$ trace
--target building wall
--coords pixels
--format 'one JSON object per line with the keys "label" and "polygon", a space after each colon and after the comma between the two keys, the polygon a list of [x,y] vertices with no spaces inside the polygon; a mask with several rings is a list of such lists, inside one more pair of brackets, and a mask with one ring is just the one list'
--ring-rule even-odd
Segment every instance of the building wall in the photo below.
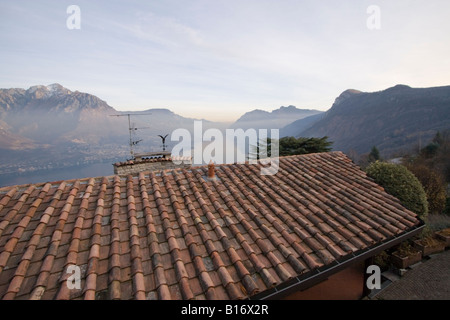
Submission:
{"label": "building wall", "polygon": [[306,290],[294,293],[284,298],[287,300],[356,300],[362,298],[364,293],[365,275],[365,265],[363,261],[361,263],[351,266],[331,276],[326,280]]}

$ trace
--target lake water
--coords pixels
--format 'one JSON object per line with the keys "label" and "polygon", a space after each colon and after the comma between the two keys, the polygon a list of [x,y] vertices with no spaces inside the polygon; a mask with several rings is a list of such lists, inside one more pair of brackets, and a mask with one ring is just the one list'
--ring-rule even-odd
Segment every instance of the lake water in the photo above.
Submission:
{"label": "lake water", "polygon": [[49,182],[63,180],[78,179],[90,177],[107,176],[113,175],[114,171],[112,163],[108,162],[103,163],[97,163],[81,166],[70,167],[61,169],[44,170],[22,174],[12,175],[14,174],[0,175],[0,187],[33,183]]}

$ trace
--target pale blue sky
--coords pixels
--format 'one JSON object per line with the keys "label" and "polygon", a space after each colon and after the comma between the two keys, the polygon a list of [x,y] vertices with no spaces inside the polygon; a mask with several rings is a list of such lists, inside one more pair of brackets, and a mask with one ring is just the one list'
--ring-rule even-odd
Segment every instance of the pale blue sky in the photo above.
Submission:
{"label": "pale blue sky", "polygon": [[[345,1],[327,0],[320,1],[282,0],[213,0],[91,1],[42,1],[0,0],[0,88],[16,87],[27,88],[33,85],[59,83],[71,90],[78,90],[96,95],[118,110],[142,110],[152,108],[167,108],[184,116],[226,121],[235,120],[245,112],[257,108],[270,111],[284,105],[327,110],[342,91],[351,88],[369,92],[382,90],[400,83],[418,87],[450,85],[450,0]],[[68,5],[79,5],[81,12],[81,29],[69,30],[66,25]],[[380,30],[370,30],[367,26],[369,4],[380,7]]]}

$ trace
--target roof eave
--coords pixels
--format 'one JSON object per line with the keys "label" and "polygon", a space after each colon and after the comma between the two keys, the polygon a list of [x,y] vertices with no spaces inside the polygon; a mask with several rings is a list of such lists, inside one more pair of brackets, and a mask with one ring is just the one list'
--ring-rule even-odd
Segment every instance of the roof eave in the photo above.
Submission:
{"label": "roof eave", "polygon": [[361,262],[414,236],[420,233],[425,226],[424,222],[420,220],[420,224],[411,229],[393,238],[386,240],[366,249],[351,254],[347,256],[340,261],[337,260],[330,264],[321,268],[316,269],[282,283],[275,287],[250,297],[251,300],[271,300],[280,299],[298,291],[303,291],[325,280],[334,274],[354,264]]}

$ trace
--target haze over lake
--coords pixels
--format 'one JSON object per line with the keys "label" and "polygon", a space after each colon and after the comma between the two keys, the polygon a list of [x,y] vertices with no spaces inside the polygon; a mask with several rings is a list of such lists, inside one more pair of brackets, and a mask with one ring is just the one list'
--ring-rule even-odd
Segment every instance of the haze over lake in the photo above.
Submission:
{"label": "haze over lake", "polygon": [[48,182],[63,180],[80,179],[88,177],[107,176],[113,175],[113,165],[107,161],[103,163],[96,163],[85,165],[65,168],[46,170],[40,170],[38,171],[20,174],[10,174],[0,175],[0,187],[6,186]]}

